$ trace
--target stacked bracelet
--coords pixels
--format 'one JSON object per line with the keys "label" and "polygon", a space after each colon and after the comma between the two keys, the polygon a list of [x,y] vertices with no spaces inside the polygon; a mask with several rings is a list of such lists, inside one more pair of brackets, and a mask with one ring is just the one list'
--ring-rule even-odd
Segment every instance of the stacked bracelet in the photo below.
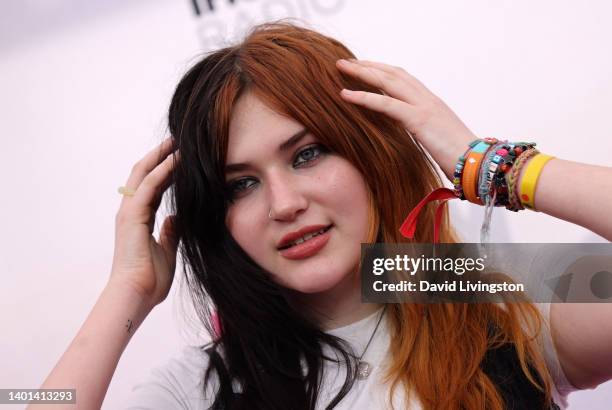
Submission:
{"label": "stacked bracelet", "polygon": [[527,164],[527,160],[540,153],[535,149],[536,143],[530,142],[516,142],[500,141],[494,138],[486,138],[472,141],[464,154],[458,159],[453,176],[454,193],[458,198],[482,205],[490,203],[495,206],[505,206],[508,210],[517,211],[525,208],[534,209],[533,198],[538,177],[544,164],[552,157],[544,156],[537,162],[530,162],[526,169],[526,174],[531,168],[530,177],[526,179],[524,175],[521,185],[521,199],[518,195],[517,182],[522,168]]}
{"label": "stacked bracelet", "polygon": [[[420,201],[401,224],[400,231],[405,238],[414,239],[419,214],[430,201],[441,201],[435,212],[433,243],[439,243],[439,232],[443,214],[443,207],[449,200],[457,198],[486,205],[485,216],[481,229],[481,243],[487,243],[491,217],[494,206],[503,206],[515,211],[526,208],[535,210],[535,200],[534,196],[538,180],[544,166],[552,157],[541,154],[534,148],[537,144],[524,142],[515,143],[501,142],[493,138],[482,139],[478,139],[470,143],[465,153],[459,157],[453,173],[454,191],[444,187],[437,188]],[[523,167],[525,168],[517,193],[518,178]]]}

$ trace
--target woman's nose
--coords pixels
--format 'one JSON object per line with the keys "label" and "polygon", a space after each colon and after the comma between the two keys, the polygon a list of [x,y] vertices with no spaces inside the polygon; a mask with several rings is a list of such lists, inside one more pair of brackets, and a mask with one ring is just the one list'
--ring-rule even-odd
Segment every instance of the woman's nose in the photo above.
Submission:
{"label": "woman's nose", "polygon": [[290,175],[279,175],[277,174],[269,178],[268,185],[269,202],[270,206],[268,217],[273,220],[293,220],[308,207],[308,201],[299,183]]}

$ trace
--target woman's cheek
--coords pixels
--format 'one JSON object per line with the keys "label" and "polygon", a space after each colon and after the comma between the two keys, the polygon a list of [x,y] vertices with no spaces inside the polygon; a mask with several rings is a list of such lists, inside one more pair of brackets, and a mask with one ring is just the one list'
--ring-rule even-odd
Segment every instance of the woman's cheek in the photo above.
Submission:
{"label": "woman's cheek", "polygon": [[257,218],[244,210],[244,206],[241,204],[235,204],[230,211],[226,220],[226,225],[234,240],[250,255],[254,243],[258,242],[254,239],[260,237],[259,230],[257,226]]}
{"label": "woman's cheek", "polygon": [[226,219],[226,225],[229,231],[236,242],[242,247],[243,245],[242,231],[241,227],[243,227],[243,223],[241,223],[239,215],[240,215],[240,212],[237,212],[234,205],[228,215]]}

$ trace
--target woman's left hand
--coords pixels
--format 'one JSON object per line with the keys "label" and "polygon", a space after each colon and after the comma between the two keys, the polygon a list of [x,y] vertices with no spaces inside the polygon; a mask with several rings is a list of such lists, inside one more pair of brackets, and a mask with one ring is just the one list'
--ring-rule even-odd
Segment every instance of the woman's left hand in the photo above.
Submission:
{"label": "woman's left hand", "polygon": [[337,67],[344,73],[350,75],[383,91],[386,95],[356,90],[342,90],[341,95],[347,101],[377,111],[384,113],[401,123],[429,153],[451,181],[457,158],[465,152],[470,142],[477,138],[448,106],[438,97],[431,92],[418,80],[401,68],[377,62],[358,60],[337,60]]}

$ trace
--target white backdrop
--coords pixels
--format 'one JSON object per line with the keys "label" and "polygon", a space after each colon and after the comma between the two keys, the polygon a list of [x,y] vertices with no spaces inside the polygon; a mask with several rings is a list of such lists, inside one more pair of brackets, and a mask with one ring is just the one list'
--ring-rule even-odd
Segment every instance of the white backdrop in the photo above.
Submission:
{"label": "white backdrop", "polygon": [[[0,174],[3,187],[0,203],[3,227],[0,239],[0,328],[0,388],[38,388],[73,338],[108,280],[114,247],[114,217],[120,201],[116,188],[124,183],[134,162],[165,137],[167,103],[179,78],[203,50],[217,46],[220,38],[234,35],[255,21],[290,15],[303,18],[313,26],[345,42],[360,57],[403,66],[444,99],[478,135],[535,140],[542,151],[566,159],[610,166],[612,147],[609,122],[612,93],[612,26],[607,24],[612,6],[607,0],[578,2],[572,1],[483,0],[463,1],[265,0],[212,1],[212,12],[205,1],[198,2],[199,16],[191,1],[29,1],[5,2],[0,17],[0,122],[2,128]],[[104,408],[120,409],[133,384],[188,343],[204,342],[176,282],[166,302],[156,308],[138,330],[122,357],[106,397]],[[491,236],[492,242],[604,242],[589,231],[548,216],[529,212],[512,213],[495,210]],[[465,241],[477,241],[482,209],[463,203],[452,204],[452,215]],[[612,398],[612,382],[570,396],[571,409],[608,409]]]}

